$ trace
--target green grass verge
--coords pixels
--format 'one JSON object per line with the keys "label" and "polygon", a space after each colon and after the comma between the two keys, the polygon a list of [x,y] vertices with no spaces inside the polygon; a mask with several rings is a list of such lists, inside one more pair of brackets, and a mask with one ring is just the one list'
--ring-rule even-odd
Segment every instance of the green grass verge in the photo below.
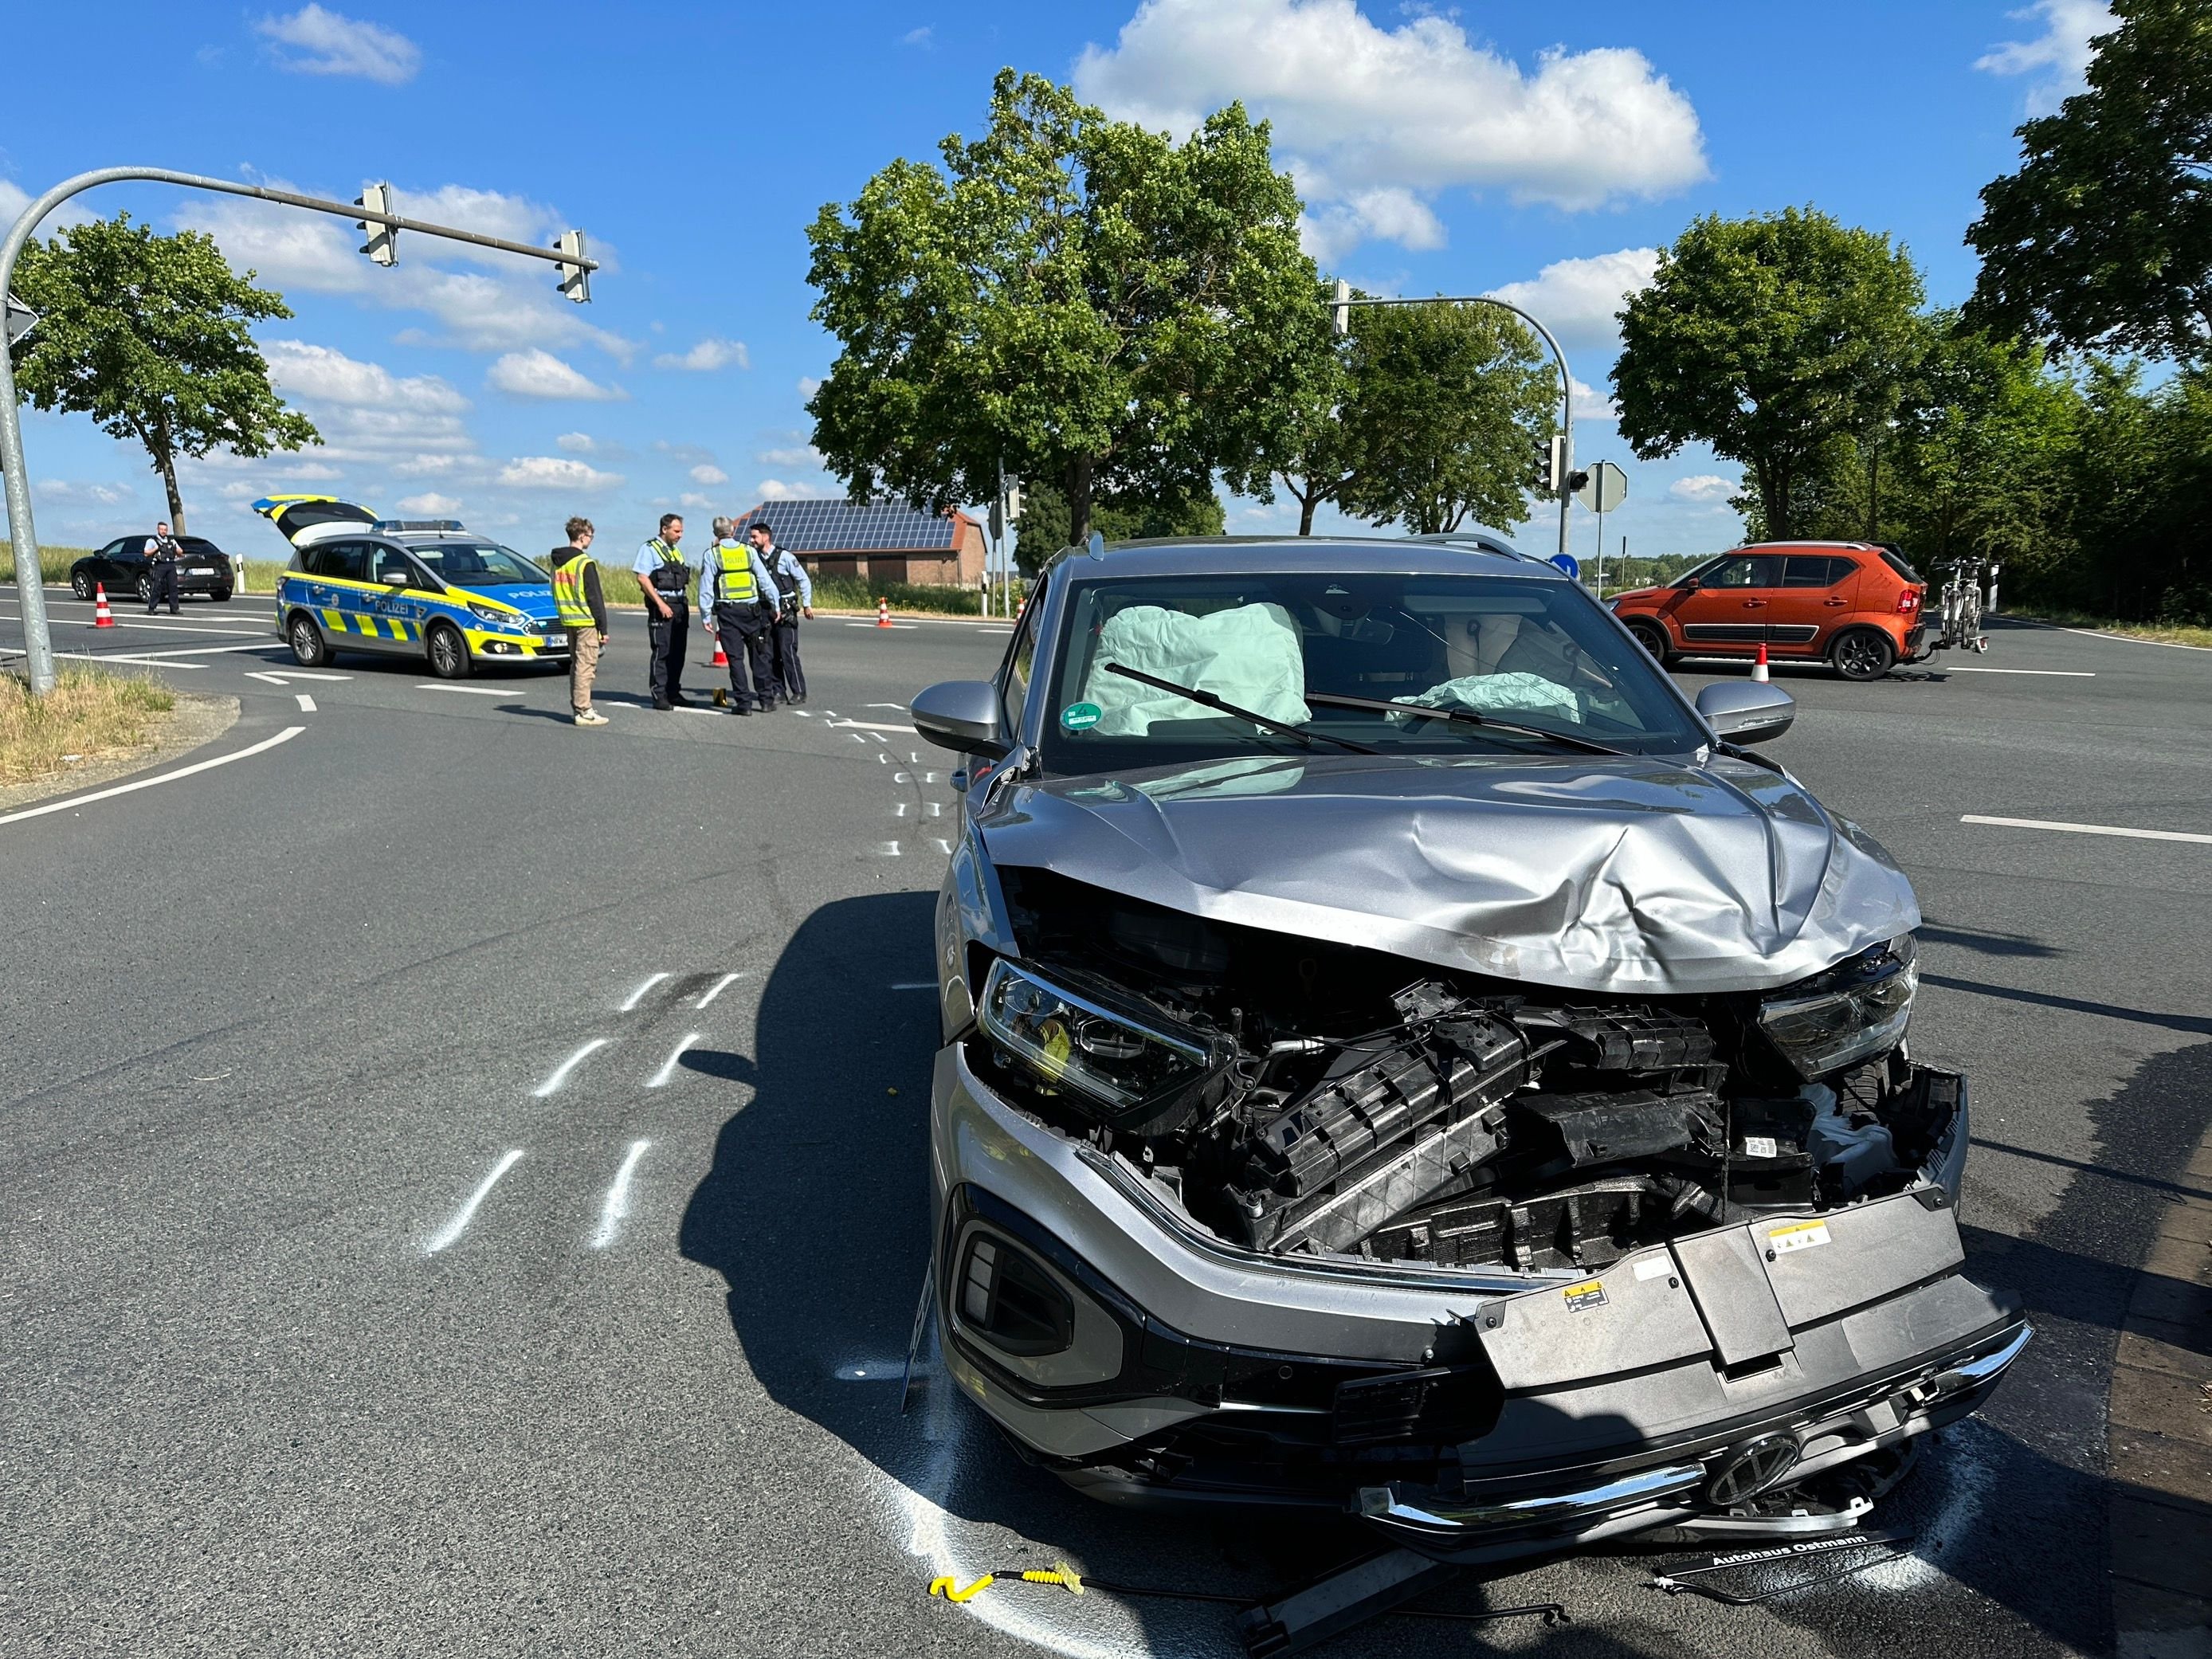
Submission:
{"label": "green grass verge", "polygon": [[153,718],[174,708],[173,694],[150,680],[112,675],[94,668],[71,667],[60,672],[55,690],[44,698],[32,698],[24,677],[12,673],[0,675],[0,783],[24,783],[59,774],[75,763],[128,754],[146,744]]}
{"label": "green grass verge", "polygon": [[[66,583],[71,564],[93,550],[80,547],[42,545],[40,550],[42,581],[48,584]],[[15,563],[11,550],[4,539],[0,539],[0,580],[12,584],[15,579]]]}
{"label": "green grass verge", "polygon": [[2086,613],[2038,607],[2034,611],[2014,613],[2026,619],[2051,623],[2063,626],[2093,629],[2129,638],[2212,648],[2212,627],[2188,624],[2164,624],[2116,621]]}

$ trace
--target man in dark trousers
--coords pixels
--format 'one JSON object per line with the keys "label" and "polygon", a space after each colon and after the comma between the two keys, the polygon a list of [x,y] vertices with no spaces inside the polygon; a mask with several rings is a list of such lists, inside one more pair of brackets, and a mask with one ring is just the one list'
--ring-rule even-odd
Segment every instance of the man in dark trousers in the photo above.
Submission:
{"label": "man in dark trousers", "polygon": [[776,544],[771,526],[757,521],[747,532],[775,587],[776,616],[771,633],[773,667],[787,704],[801,704],[806,701],[805,682],[799,654],[799,623],[801,617],[813,619],[811,580],[798,557]]}
{"label": "man in dark trousers", "polygon": [[165,594],[171,615],[179,615],[179,565],[182,556],[181,546],[171,533],[171,526],[164,520],[157,524],[155,533],[145,541],[143,550],[148,565],[150,585],[148,591],[147,615],[155,615]]}
{"label": "man in dark trousers", "polygon": [[732,520],[721,517],[714,520],[715,544],[706,554],[701,574],[699,603],[703,623],[722,642],[731,680],[727,701],[733,713],[743,715],[775,709],[780,690],[771,658],[770,633],[775,614],[775,586],[755,548],[736,538]]}
{"label": "man in dark trousers", "polygon": [[647,606],[651,659],[649,687],[653,708],[659,711],[689,706],[682,694],[681,681],[688,630],[687,587],[691,569],[678,550],[684,526],[680,514],[666,514],[660,518],[658,536],[641,545],[633,562]]}

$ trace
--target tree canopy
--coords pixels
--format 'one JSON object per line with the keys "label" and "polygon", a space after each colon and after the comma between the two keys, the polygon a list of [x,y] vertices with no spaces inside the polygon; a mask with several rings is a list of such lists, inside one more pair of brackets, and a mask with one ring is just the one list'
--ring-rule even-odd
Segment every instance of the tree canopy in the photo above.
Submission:
{"label": "tree canopy", "polygon": [[322,441],[312,422],[284,404],[270,383],[266,364],[249,331],[252,322],[292,316],[279,295],[233,272],[211,237],[191,230],[165,237],[122,215],[70,227],[49,242],[27,244],[15,270],[15,291],[41,318],[15,368],[20,396],[41,410],[88,414],[110,435],[133,440],[146,450],[166,489],[170,521],[181,533],[186,515],[175,476],[178,459],[201,457],[219,447],[251,459]]}
{"label": "tree canopy", "polygon": [[[1218,495],[1210,489],[1200,497],[1122,501],[1095,499],[1091,526],[1112,542],[1148,538],[1221,535],[1225,526],[1225,509]],[[1072,518],[1066,497],[1054,483],[1042,483],[1024,487],[1024,511],[1017,526],[1016,558],[1024,571],[1033,575],[1054,554],[1073,544]]]}
{"label": "tree canopy", "polygon": [[1662,458],[1696,441],[1749,468],[1771,534],[1796,535],[1796,489],[1837,435],[1867,432],[1892,416],[1926,341],[1922,281],[1908,254],[1884,235],[1847,227],[1815,210],[1794,210],[1729,222],[1713,215],[1696,221],[1661,256],[1654,283],[1631,297],[1622,313],[1624,350],[1613,374],[1623,436],[1643,459]]}
{"label": "tree canopy", "polygon": [[841,353],[809,406],[824,462],[859,495],[886,489],[937,507],[991,495],[1000,463],[1031,483],[1054,482],[1069,503],[1071,538],[1086,537],[1098,499],[1196,501],[1211,495],[1214,472],[1243,467],[1296,406],[1314,335],[1328,326],[1315,268],[1297,246],[1298,200],[1291,179],[1273,167],[1268,129],[1231,104],[1182,143],[1106,117],[1048,79],[1005,71],[995,79],[988,131],[974,142],[948,137],[935,167],[900,159],[873,176],[850,206],[825,205],[809,231],[816,318],[840,341]]}
{"label": "tree canopy", "polygon": [[2096,39],[2085,92],[2068,99],[2059,111],[2020,127],[2023,159],[2020,169],[1983,189],[1984,210],[1966,237],[1984,260],[1968,319],[1995,333],[2023,335],[2060,349],[2120,350],[2201,364],[2212,349],[2212,10],[2200,0],[2116,0],[2117,29]]}

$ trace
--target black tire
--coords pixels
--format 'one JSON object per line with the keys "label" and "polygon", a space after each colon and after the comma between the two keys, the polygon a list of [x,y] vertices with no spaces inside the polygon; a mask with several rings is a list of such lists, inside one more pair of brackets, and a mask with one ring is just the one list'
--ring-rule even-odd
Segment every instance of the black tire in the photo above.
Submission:
{"label": "black tire", "polygon": [[141,576],[137,580],[137,592],[139,602],[150,609],[155,604],[155,586],[150,573]]}
{"label": "black tire", "polygon": [[1632,635],[1652,658],[1663,666],[1670,665],[1677,655],[1664,629],[1656,623],[1632,619],[1625,623]]}
{"label": "black tire", "polygon": [[319,627],[309,615],[303,611],[295,611],[287,624],[286,640],[299,666],[311,668],[327,665],[335,656]]}
{"label": "black tire", "polygon": [[457,629],[447,623],[437,623],[430,629],[426,643],[428,665],[434,675],[441,679],[456,680],[467,678],[472,669],[466,641]]}
{"label": "black tire", "polygon": [[1831,646],[1830,656],[1832,667],[1845,679],[1862,682],[1875,680],[1887,674],[1897,660],[1896,647],[1887,635],[1874,628],[1856,628],[1839,634]]}
{"label": "black tire", "polygon": [[228,603],[234,599],[234,589],[226,587],[213,590],[210,596],[214,601],[220,603]]}
{"label": "black tire", "polygon": [[71,591],[76,599],[84,602],[93,602],[95,599],[95,580],[88,570],[81,567],[72,570],[70,580]]}

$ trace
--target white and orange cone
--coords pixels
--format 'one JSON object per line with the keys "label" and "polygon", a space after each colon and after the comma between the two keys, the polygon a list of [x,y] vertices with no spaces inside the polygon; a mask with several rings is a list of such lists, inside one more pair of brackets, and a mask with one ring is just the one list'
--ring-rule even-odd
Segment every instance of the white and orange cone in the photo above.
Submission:
{"label": "white and orange cone", "polygon": [[1767,647],[1763,643],[1759,647],[1751,678],[1753,683],[1771,683]]}
{"label": "white and orange cone", "polygon": [[717,633],[715,641],[714,656],[710,665],[716,668],[727,668],[728,663],[723,643]]}
{"label": "white and orange cone", "polygon": [[96,584],[96,599],[94,626],[97,628],[111,628],[116,625],[103,584]]}
{"label": "white and orange cone", "polygon": [[879,629],[887,629],[893,626],[889,612],[887,599],[879,596],[878,617],[875,626]]}

